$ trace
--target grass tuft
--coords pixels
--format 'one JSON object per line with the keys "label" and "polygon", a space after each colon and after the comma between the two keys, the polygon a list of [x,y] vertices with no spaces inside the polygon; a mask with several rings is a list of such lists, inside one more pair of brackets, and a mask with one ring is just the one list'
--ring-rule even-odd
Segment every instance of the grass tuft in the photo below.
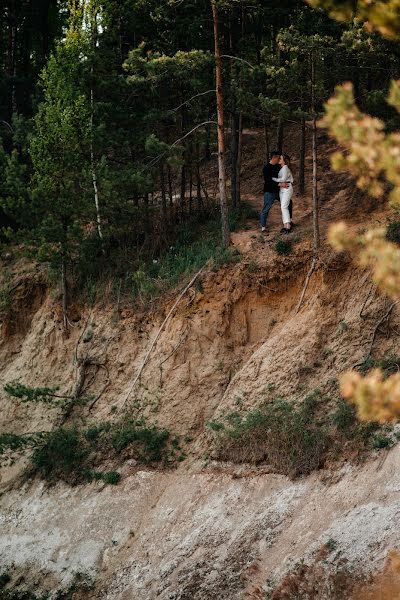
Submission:
{"label": "grass tuft", "polygon": [[282,255],[286,255],[290,254],[292,247],[291,242],[289,241],[279,239],[275,242],[275,246],[274,247],[277,254]]}

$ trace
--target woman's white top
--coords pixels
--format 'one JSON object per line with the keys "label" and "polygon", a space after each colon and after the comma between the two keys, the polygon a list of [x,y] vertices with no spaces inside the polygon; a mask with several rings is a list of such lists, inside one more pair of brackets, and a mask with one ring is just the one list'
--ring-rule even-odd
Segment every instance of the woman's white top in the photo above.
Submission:
{"label": "woman's white top", "polygon": [[281,183],[286,182],[294,184],[293,183],[294,179],[291,171],[287,165],[284,165],[280,170],[277,178],[272,178],[274,182]]}

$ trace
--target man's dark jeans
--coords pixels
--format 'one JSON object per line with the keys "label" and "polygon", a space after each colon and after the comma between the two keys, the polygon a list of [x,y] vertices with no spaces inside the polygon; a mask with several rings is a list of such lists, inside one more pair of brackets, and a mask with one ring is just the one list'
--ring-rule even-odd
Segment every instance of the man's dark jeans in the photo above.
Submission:
{"label": "man's dark jeans", "polygon": [[264,195],[264,203],[260,218],[260,221],[261,227],[265,227],[269,211],[275,200],[278,200],[279,196],[279,193],[271,192],[265,192]]}

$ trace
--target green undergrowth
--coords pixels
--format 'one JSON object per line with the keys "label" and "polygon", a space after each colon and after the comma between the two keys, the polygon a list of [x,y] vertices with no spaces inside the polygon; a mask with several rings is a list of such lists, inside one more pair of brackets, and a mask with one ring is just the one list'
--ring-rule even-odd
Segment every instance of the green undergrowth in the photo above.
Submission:
{"label": "green undergrowth", "polygon": [[214,454],[217,459],[239,463],[268,464],[277,472],[293,477],[306,475],[330,462],[345,459],[347,454],[361,456],[365,451],[387,447],[394,443],[393,434],[373,424],[362,424],[357,420],[355,410],[341,399],[333,400],[325,396],[319,390],[315,390],[296,402],[290,402],[284,398],[277,398],[264,402],[259,408],[251,410],[246,413],[232,412],[225,415],[219,420],[208,422],[207,427],[212,433]]}
{"label": "green undergrowth", "polygon": [[383,357],[379,358],[373,358],[370,356],[364,358],[361,363],[357,365],[357,369],[360,373],[364,375],[370,371],[371,369],[378,368],[382,370],[385,377],[389,377],[391,375],[400,371],[400,357],[392,353],[386,353]]}
{"label": "green undergrowth", "polygon": [[31,460],[32,466],[30,471],[31,475],[37,474],[46,480],[53,483],[60,480],[73,484],[95,481],[102,481],[113,486],[120,481],[120,474],[115,470],[106,471],[100,470],[105,463],[119,464],[121,460],[134,459],[136,464],[168,467],[179,461],[182,454],[180,446],[166,429],[161,429],[154,425],[148,425],[144,419],[112,423],[102,423],[83,430],[76,428],[60,428],[48,434],[42,444],[37,446],[33,452]]}
{"label": "green undergrowth", "polygon": [[274,248],[276,253],[283,256],[290,254],[290,253],[292,249],[292,242],[289,240],[278,239],[275,243]]}
{"label": "green undergrowth", "polygon": [[[27,475],[38,475],[51,482],[62,480],[73,484],[96,480],[113,485],[119,483],[120,475],[116,470],[104,471],[102,467],[107,461],[113,465],[119,464],[124,460],[131,458],[140,464],[168,466],[185,459],[178,437],[170,435],[169,431],[148,423],[143,417],[135,419],[126,417],[120,421],[99,423],[86,429],[76,424],[68,427],[61,427],[50,432],[42,432],[19,435],[13,432],[0,434],[0,465],[11,464],[17,455],[31,450],[31,466],[27,471]],[[4,390],[12,397],[24,403],[45,403],[51,407],[58,406],[61,410],[61,417],[65,419],[71,407],[71,403],[76,404],[75,400],[55,393],[58,388],[33,388],[14,382],[5,385]]]}
{"label": "green undergrowth", "polygon": [[400,222],[398,221],[394,221],[388,224],[386,231],[386,239],[391,242],[398,244],[400,244]]}
{"label": "green undergrowth", "polygon": [[246,202],[242,200],[241,202],[240,209],[232,210],[229,214],[229,225],[230,231],[236,231],[241,230],[246,228],[246,224],[247,220],[251,219],[252,220],[256,219],[258,221],[260,217],[260,212],[255,210],[251,205]]}
{"label": "green undergrowth", "polygon": [[225,265],[240,260],[240,254],[233,248],[224,249],[218,246],[216,238],[212,237],[199,240],[190,245],[184,245],[177,249],[173,248],[164,256],[151,264],[143,265],[131,274],[130,279],[131,294],[133,298],[142,301],[154,299],[177,285],[182,277],[189,277],[194,274],[207,263],[212,270],[216,271]]}
{"label": "green undergrowth", "polygon": [[[240,253],[235,249],[221,247],[221,226],[218,218],[213,218],[197,226],[189,223],[179,229],[174,240],[168,247],[153,253],[146,261],[131,261],[124,266],[120,263],[111,273],[107,267],[100,273],[91,271],[92,263],[80,267],[80,275],[76,288],[82,290],[86,301],[92,304],[99,300],[99,296],[105,293],[103,287],[109,288],[109,281],[113,282],[113,296],[128,299],[135,302],[146,303],[155,299],[179,284],[182,279],[192,276],[205,265],[216,271],[223,266],[240,260]],[[237,229],[243,221],[243,212],[230,214],[230,229]]]}

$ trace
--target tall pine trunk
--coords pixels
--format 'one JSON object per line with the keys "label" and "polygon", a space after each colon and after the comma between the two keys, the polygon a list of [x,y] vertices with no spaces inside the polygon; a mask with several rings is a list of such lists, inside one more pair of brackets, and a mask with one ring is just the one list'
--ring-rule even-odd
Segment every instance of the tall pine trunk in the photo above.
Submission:
{"label": "tall pine trunk", "polygon": [[315,51],[313,51],[311,58],[311,80],[312,100],[311,104],[312,110],[312,196],[313,218],[313,247],[314,259],[318,255],[320,244],[319,219],[318,186],[317,188],[317,121],[315,101]]}
{"label": "tall pine trunk", "polygon": [[[96,211],[97,229],[100,240],[103,239],[99,197],[98,186],[94,154],[94,92],[93,88],[94,80],[94,70],[92,65],[91,72],[91,78],[92,78],[90,94],[90,145],[91,167],[91,171],[95,205]],[[97,20],[95,12],[91,12],[91,21],[92,51],[95,52],[97,37]],[[95,11],[93,7],[91,11]]]}
{"label": "tall pine trunk", "polygon": [[222,75],[221,56],[219,40],[219,19],[218,10],[216,4],[216,0],[211,0],[211,4],[213,16],[215,56],[215,75],[216,89],[217,111],[218,137],[218,164],[219,186],[222,234],[222,243],[225,248],[229,247],[230,236],[229,232],[226,190],[225,155],[224,124],[224,103],[222,87]]}
{"label": "tall pine trunk", "polygon": [[91,170],[92,180],[94,195],[94,199],[96,211],[97,228],[99,237],[101,240],[103,239],[101,218],[97,178],[94,155],[94,93],[92,87],[91,92],[91,115],[90,120],[91,130],[90,137],[91,135],[90,142]]}
{"label": "tall pine trunk", "polygon": [[17,21],[15,1],[13,1],[10,6],[9,21],[9,33],[7,57],[8,59],[8,75],[10,79],[11,87],[11,113],[16,115],[17,111],[16,84],[17,68],[16,50],[17,48]]}
{"label": "tall pine trunk", "polygon": [[241,200],[241,175],[242,153],[243,127],[243,114],[241,111],[239,115],[238,128],[238,142],[237,149],[236,166],[235,164],[236,170],[236,207],[239,208]]}
{"label": "tall pine trunk", "polygon": [[163,227],[165,227],[167,219],[167,199],[166,195],[165,176],[165,167],[163,162],[162,161],[160,168],[160,177],[161,197],[162,219],[163,223],[162,224]]}
{"label": "tall pine trunk", "polygon": [[62,303],[63,325],[64,331],[67,332],[68,330],[67,306],[67,287],[66,264],[66,260],[65,253],[63,250],[61,258],[61,289]]}
{"label": "tall pine trunk", "polygon": [[264,114],[263,118],[264,132],[264,138],[265,156],[265,160],[268,161],[270,157],[270,143],[269,132],[267,122]]}
{"label": "tall pine trunk", "polygon": [[237,161],[238,157],[239,135],[239,118],[233,106],[231,116],[231,153],[230,157],[231,185],[231,203],[233,208],[236,209],[237,207],[237,188],[238,184],[237,175]]}
{"label": "tall pine trunk", "polygon": [[306,126],[305,119],[303,116],[301,120],[300,137],[299,160],[299,193],[303,195],[305,191],[305,161],[306,139]]}
{"label": "tall pine trunk", "polygon": [[281,117],[279,117],[277,128],[277,133],[276,138],[277,136],[276,148],[279,153],[282,153],[283,149],[284,130],[284,126],[283,121]]}

